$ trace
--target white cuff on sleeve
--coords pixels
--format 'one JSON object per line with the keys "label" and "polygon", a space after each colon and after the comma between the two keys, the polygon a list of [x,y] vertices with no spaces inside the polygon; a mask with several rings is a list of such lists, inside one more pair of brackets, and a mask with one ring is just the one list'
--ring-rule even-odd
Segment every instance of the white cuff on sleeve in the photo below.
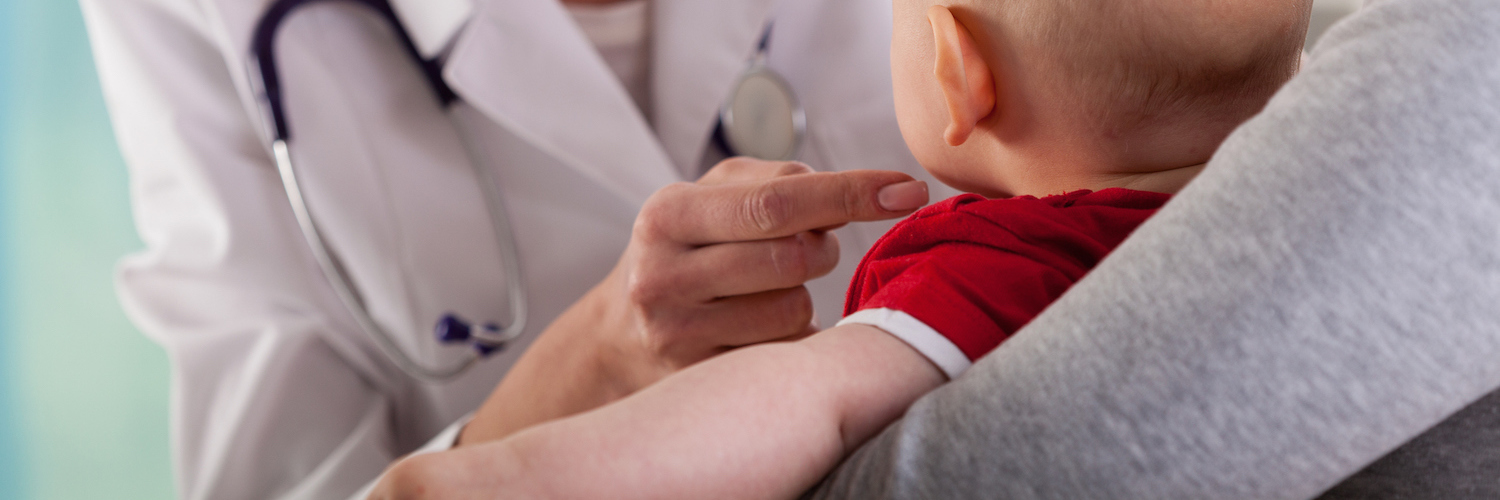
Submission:
{"label": "white cuff on sleeve", "polygon": [[[431,439],[423,446],[403,457],[399,460],[423,454],[440,452],[453,449],[462,430],[473,418],[472,413],[462,417]],[[350,499],[359,500],[368,498],[376,485],[383,478],[383,474],[371,481]]]}
{"label": "white cuff on sleeve", "polygon": [[903,341],[919,352],[942,370],[950,380],[956,378],[973,364],[956,345],[946,337],[916,318],[902,311],[884,308],[861,310],[844,318],[837,325],[852,324],[861,324],[873,326],[889,333]]}
{"label": "white cuff on sleeve", "polygon": [[462,417],[431,439],[428,443],[409,454],[408,456],[445,451],[453,448],[456,444],[458,437],[462,430],[473,417],[472,413]]}

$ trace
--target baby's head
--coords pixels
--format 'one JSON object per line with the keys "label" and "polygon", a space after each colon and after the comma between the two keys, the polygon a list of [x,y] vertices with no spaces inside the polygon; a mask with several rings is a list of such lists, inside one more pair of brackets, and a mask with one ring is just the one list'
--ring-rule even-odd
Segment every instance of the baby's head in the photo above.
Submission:
{"label": "baby's head", "polygon": [[906,141],[923,165],[944,182],[964,190],[992,196],[1055,194],[1067,190],[1121,186],[1173,192],[1196,173],[1233,129],[1261,109],[1273,93],[1297,71],[1311,0],[942,0],[896,0],[892,63],[898,116]]}

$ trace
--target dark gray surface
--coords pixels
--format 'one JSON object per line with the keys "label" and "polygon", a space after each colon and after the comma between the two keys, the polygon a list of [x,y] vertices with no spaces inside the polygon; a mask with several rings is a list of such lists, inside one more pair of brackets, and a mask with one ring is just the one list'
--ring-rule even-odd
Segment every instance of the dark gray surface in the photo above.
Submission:
{"label": "dark gray surface", "polygon": [[1327,33],[1302,75],[1228,140],[1205,172],[1090,275],[1026,328],[960,378],[918,401],[905,417],[857,452],[811,495],[820,498],[1289,498],[1312,498],[1369,464],[1376,464],[1335,491],[1357,497],[1497,498],[1492,399],[1443,421],[1500,386],[1500,105],[1500,5],[1493,0],[1395,0],[1376,3]]}
{"label": "dark gray surface", "polygon": [[1500,499],[1500,392],[1494,392],[1446,420],[1442,424],[1407,443],[1321,496],[1323,500],[1403,499]]}

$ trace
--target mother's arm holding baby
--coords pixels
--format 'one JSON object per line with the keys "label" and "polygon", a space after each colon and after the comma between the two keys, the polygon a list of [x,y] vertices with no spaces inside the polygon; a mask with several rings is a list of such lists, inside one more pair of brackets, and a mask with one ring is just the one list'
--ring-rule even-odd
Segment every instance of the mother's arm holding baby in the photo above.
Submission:
{"label": "mother's arm holding baby", "polygon": [[[1495,414],[1500,376],[1500,307],[1500,224],[1500,58],[1500,3],[1486,0],[1376,0],[1325,36],[1297,75],[1265,109],[1228,139],[1202,174],[1090,275],[1020,333],[955,381],[917,401],[902,419],[853,455],[824,482],[813,498],[1311,498],[1343,481],[1329,496],[1353,486],[1351,498],[1493,498],[1500,494],[1493,467],[1499,446],[1492,419],[1449,417],[1468,405],[1461,415]],[[1374,461],[1374,474],[1356,473]]]}

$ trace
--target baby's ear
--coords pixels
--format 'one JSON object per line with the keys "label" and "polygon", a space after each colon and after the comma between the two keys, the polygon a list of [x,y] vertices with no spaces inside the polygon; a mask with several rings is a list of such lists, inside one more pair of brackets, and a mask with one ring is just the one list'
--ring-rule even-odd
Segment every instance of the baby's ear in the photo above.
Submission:
{"label": "baby's ear", "polygon": [[994,112],[996,104],[995,86],[989,64],[985,62],[971,33],[953,14],[947,7],[935,5],[928,8],[928,17],[935,36],[935,62],[934,73],[946,101],[950,117],[950,123],[944,134],[945,141],[953,147],[965,143],[980,121]]}

